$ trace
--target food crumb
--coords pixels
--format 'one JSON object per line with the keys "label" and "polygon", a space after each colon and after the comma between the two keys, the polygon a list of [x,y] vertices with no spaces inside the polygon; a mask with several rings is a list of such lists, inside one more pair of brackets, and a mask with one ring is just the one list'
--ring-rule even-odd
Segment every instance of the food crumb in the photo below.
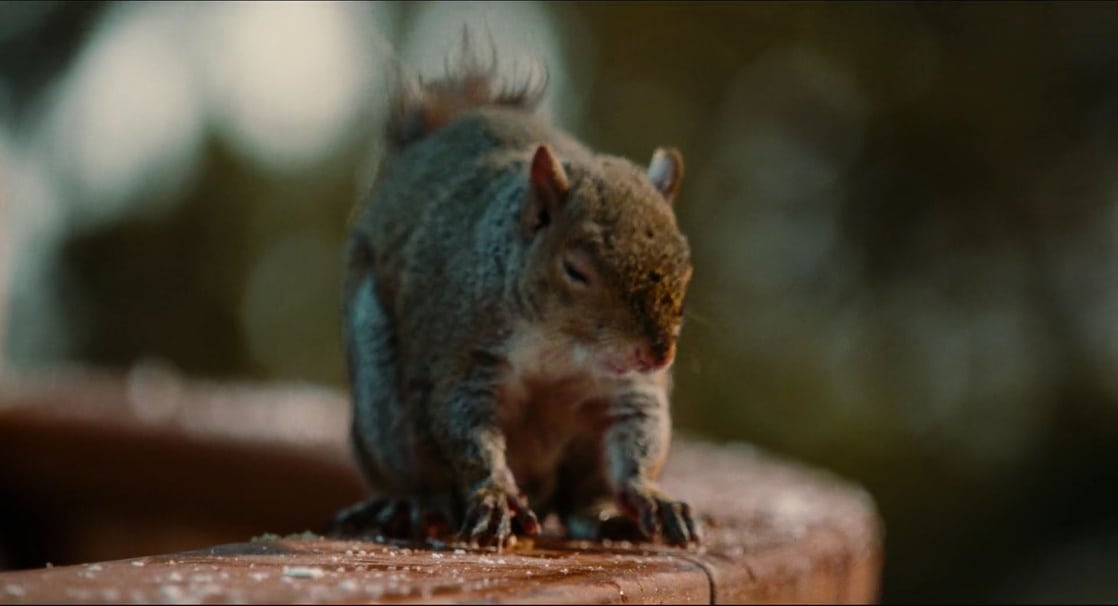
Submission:
{"label": "food crumb", "polygon": [[284,576],[291,578],[306,578],[317,579],[322,577],[325,573],[321,568],[313,567],[288,567],[284,566]]}
{"label": "food crumb", "polygon": [[145,562],[140,560],[133,560],[132,562],[131,560],[131,565],[135,567],[141,567],[145,566]]}
{"label": "food crumb", "polygon": [[13,584],[5,585],[5,593],[12,596],[18,597],[24,595],[25,591],[22,586]]}

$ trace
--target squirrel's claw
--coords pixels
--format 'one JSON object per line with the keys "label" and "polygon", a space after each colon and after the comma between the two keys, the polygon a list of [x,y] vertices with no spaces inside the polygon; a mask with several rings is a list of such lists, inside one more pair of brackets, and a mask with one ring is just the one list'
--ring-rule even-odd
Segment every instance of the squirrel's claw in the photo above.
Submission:
{"label": "squirrel's claw", "polygon": [[510,504],[515,507],[516,514],[514,521],[519,530],[518,534],[522,534],[528,536],[533,536],[539,534],[540,530],[540,525],[536,515],[529,507],[526,501],[522,496],[515,499],[509,496]]}
{"label": "squirrel's claw", "polygon": [[658,506],[663,533],[668,542],[672,544],[683,546],[692,541],[698,542],[699,538],[695,530],[695,526],[692,519],[689,505],[683,502],[663,500],[658,502]]}
{"label": "squirrel's claw", "polygon": [[540,527],[536,516],[523,496],[514,496],[501,488],[485,487],[474,493],[460,534],[468,541],[484,546],[495,544],[499,549],[507,545],[509,538],[514,534],[531,535],[538,534]]}
{"label": "squirrel's claw", "polygon": [[625,487],[617,496],[617,501],[621,511],[636,523],[640,531],[646,538],[651,539],[658,535],[662,536],[668,543],[679,546],[684,546],[692,542],[699,542],[701,538],[693,519],[690,506],[686,502],[672,500],[657,489],[644,485],[635,484]]}

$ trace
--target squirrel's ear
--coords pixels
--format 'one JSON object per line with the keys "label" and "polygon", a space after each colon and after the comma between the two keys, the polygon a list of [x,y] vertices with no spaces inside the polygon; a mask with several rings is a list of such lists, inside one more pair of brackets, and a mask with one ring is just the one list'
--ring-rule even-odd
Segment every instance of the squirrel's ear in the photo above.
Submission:
{"label": "squirrel's ear", "polygon": [[655,150],[648,169],[648,176],[653,185],[662,193],[668,202],[672,202],[678,192],[683,174],[683,160],[680,151],[673,147],[668,148],[660,147]]}
{"label": "squirrel's ear", "polygon": [[530,170],[530,192],[523,211],[522,224],[528,234],[533,233],[547,226],[566,200],[569,192],[569,183],[567,175],[562,165],[547,144],[540,144],[533,157]]}

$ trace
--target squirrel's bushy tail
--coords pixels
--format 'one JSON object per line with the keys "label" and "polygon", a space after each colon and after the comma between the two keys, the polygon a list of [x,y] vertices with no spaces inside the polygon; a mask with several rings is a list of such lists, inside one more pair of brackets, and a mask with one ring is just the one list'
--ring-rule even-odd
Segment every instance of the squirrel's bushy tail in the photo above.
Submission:
{"label": "squirrel's bushy tail", "polygon": [[490,59],[485,65],[479,60],[471,43],[468,31],[464,26],[457,65],[446,62],[446,72],[442,79],[426,82],[419,78],[412,79],[400,77],[392,102],[392,108],[387,127],[387,136],[390,147],[397,151],[441,128],[463,113],[482,106],[504,106],[533,111],[543,97],[548,82],[548,74],[543,64],[536,64],[540,69],[530,69],[526,77],[517,82],[503,83],[498,81],[495,44],[490,39]]}

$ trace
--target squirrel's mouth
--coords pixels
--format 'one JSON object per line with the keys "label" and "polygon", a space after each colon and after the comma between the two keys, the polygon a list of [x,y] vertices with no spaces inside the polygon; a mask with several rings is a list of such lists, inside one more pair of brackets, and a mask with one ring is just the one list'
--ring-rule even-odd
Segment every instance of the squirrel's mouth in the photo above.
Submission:
{"label": "squirrel's mouth", "polygon": [[649,348],[638,345],[625,355],[621,356],[603,356],[600,360],[600,365],[610,374],[617,376],[625,375],[631,372],[650,373],[669,367],[674,357],[673,352],[661,354],[653,353]]}
{"label": "squirrel's mouth", "polygon": [[624,364],[619,364],[613,361],[607,360],[602,363],[603,367],[611,374],[618,376],[624,375],[630,372],[633,368]]}

